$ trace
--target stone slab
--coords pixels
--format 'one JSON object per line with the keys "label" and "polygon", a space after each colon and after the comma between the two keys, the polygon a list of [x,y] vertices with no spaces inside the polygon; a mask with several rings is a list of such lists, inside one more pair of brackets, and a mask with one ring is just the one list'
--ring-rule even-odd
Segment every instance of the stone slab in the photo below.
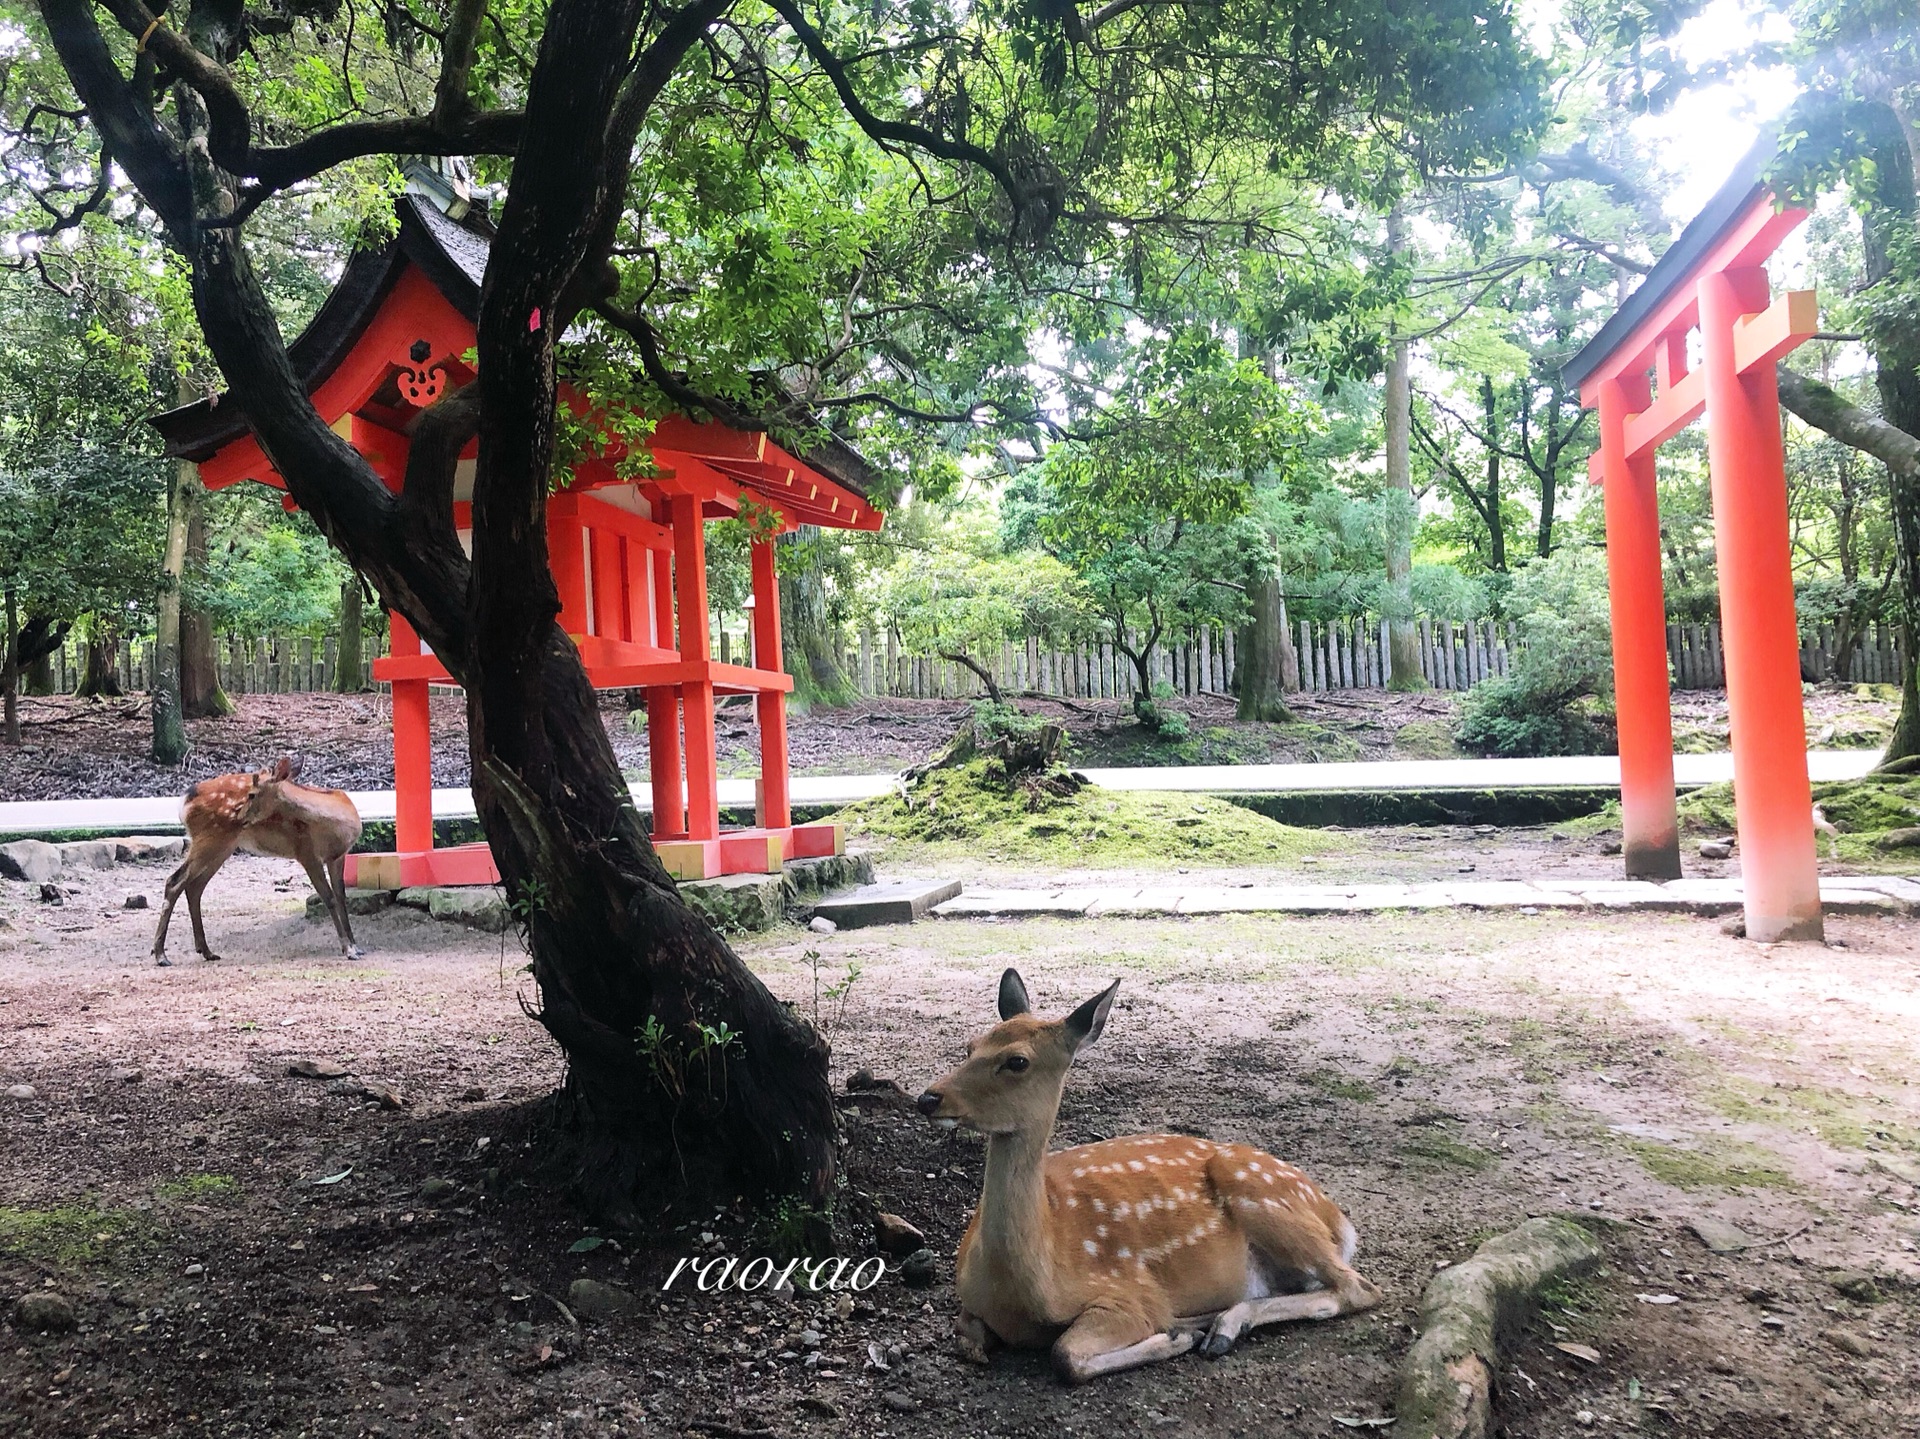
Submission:
{"label": "stone slab", "polygon": [[35,883],[46,883],[57,877],[62,867],[61,853],[57,847],[35,839],[22,839],[0,846],[0,877]]}
{"label": "stone slab", "polygon": [[813,915],[831,920],[842,930],[886,924],[912,923],[925,916],[934,906],[958,896],[963,888],[959,881],[918,881],[886,882],[868,885],[820,901],[813,907]]}
{"label": "stone slab", "polygon": [[171,862],[179,859],[185,852],[185,838],[177,837],[120,836],[112,839],[116,860],[121,863],[146,863]]}
{"label": "stone slab", "polygon": [[112,868],[117,861],[116,844],[109,840],[82,840],[57,845],[63,869],[69,871],[86,869],[103,870]]}
{"label": "stone slab", "polygon": [[1707,1248],[1715,1254],[1736,1253],[1751,1247],[1758,1241],[1728,1221],[1709,1215],[1702,1215],[1690,1220],[1688,1226]]}
{"label": "stone slab", "polygon": [[964,893],[933,907],[928,913],[940,918],[961,918],[994,916],[1015,917],[1050,917],[1073,918],[1084,916],[1098,892],[1091,890],[1068,891],[1001,891]]}

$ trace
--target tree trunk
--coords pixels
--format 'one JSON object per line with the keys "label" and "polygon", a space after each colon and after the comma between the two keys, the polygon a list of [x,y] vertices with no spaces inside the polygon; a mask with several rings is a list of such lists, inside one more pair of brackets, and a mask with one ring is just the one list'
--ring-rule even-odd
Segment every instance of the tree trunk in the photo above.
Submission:
{"label": "tree trunk", "polygon": [[[1505,520],[1501,507],[1500,476],[1501,453],[1491,445],[1486,446],[1485,510],[1483,515],[1489,534],[1489,569],[1504,573],[1507,568]],[[1482,394],[1487,436],[1492,437],[1498,433],[1497,395],[1491,377],[1482,377]],[[1550,486],[1543,485],[1542,516],[1550,514],[1552,501]]]}
{"label": "tree trunk", "polygon": [[117,637],[97,616],[82,649],[83,662],[81,679],[75,691],[76,697],[118,697],[123,694],[117,667]]}
{"label": "tree trunk", "polygon": [[21,688],[26,695],[45,696],[54,692],[56,682],[52,658],[63,644],[71,628],[68,621],[55,621],[43,615],[31,615],[19,624],[14,644],[15,661],[22,676]]}
{"label": "tree trunk", "polygon": [[32,696],[48,696],[54,693],[56,682],[52,651],[43,651],[22,667],[22,688],[25,694]]}
{"label": "tree trunk", "polygon": [[[114,67],[91,5],[45,0],[49,32],[90,116],[111,137],[112,156],[160,213],[190,265],[195,312],[236,405],[300,506],[393,611],[406,616],[466,690],[475,805],[505,885],[524,915],[541,1020],[569,1058],[562,1102],[582,1196],[599,1211],[623,1214],[679,1194],[781,1193],[824,1207],[834,1194],[836,1115],[821,1037],[770,994],[717,933],[681,900],[632,803],[575,646],[561,630],[544,524],[558,400],[554,344],[583,306],[605,295],[636,133],[683,58],[724,14],[727,0],[695,0],[665,16],[635,59],[642,0],[555,0],[547,7],[513,170],[479,301],[476,381],[443,397],[415,423],[403,490],[397,497],[315,410],[295,372],[237,226],[204,223],[230,213],[241,186],[213,164],[206,111],[183,84],[174,93],[188,142],[173,141]],[[471,563],[453,526],[453,481],[460,451],[477,432]],[[194,6],[186,20],[205,52],[231,59],[241,34],[200,34],[227,12]]]}
{"label": "tree trunk", "polygon": [[341,585],[334,689],[341,693],[359,693],[363,684],[363,609],[360,578],[355,574]]}
{"label": "tree trunk", "polygon": [[991,703],[1001,705],[1005,703],[1003,694],[991,674],[983,665],[961,652],[940,651],[940,657],[962,666],[970,671],[981,681],[987,692]]}
{"label": "tree trunk", "polygon": [[[182,716],[188,719],[232,715],[236,707],[221,685],[211,620],[203,610],[191,603],[191,588],[181,598],[181,640],[180,683]],[[203,580],[208,570],[208,552],[205,521],[205,490],[195,466],[190,477],[183,468],[179,482],[187,514],[185,575],[192,581]]]}
{"label": "tree trunk", "polygon": [[[812,706],[837,707],[854,702],[858,693],[840,663],[834,644],[825,584],[816,566],[782,566],[779,575],[782,627],[786,667],[795,680],[794,700]],[[789,544],[803,544],[818,532],[812,527],[802,527]]]}
{"label": "tree trunk", "polygon": [[1236,716],[1241,721],[1292,723],[1293,717],[1283,698],[1286,685],[1285,658],[1291,647],[1286,631],[1286,615],[1280,575],[1276,569],[1255,580],[1249,587],[1250,618],[1235,656],[1238,693]]}
{"label": "tree trunk", "polygon": [[18,683],[20,671],[18,660],[19,629],[16,590],[9,585],[4,592],[4,656],[0,658],[0,741],[9,746],[20,746],[22,739],[18,710]]}
{"label": "tree trunk", "polygon": [[[1920,475],[1910,470],[1889,470],[1904,657],[1901,706],[1881,761],[1883,765],[1920,753]],[[1915,164],[1907,128],[1890,109],[1886,118],[1892,133],[1878,146],[1876,200],[1863,217],[1864,265],[1868,286],[1911,282],[1911,277],[1901,273],[1903,248],[1911,246],[1915,211]],[[1876,362],[1876,381],[1884,420],[1909,436],[1920,436],[1920,337],[1903,317],[1895,322],[1882,321],[1868,337]]]}
{"label": "tree trunk", "polygon": [[[1411,485],[1411,404],[1409,343],[1396,337],[1391,344],[1385,380],[1383,419],[1388,510],[1384,586],[1381,608],[1390,636],[1390,688],[1401,691],[1426,687],[1420,671],[1411,589],[1411,554],[1417,515]],[[1387,216],[1388,251],[1398,254],[1404,247],[1403,216],[1397,205]]]}
{"label": "tree trunk", "polygon": [[[155,763],[171,767],[181,764],[187,753],[187,740],[182,718],[180,680],[181,607],[186,565],[188,530],[188,501],[184,492],[189,481],[197,478],[196,466],[185,460],[176,462],[168,493],[167,530],[162,565],[151,694],[152,726],[151,756]],[[191,400],[191,392],[183,378],[179,386],[181,401]]]}

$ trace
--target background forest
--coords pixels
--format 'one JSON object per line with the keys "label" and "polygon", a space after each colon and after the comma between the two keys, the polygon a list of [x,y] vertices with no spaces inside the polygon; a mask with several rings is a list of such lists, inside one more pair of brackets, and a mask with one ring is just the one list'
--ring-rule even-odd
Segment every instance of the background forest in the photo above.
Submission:
{"label": "background forest", "polygon": [[[970,667],[1029,636],[1104,641],[1133,669],[1134,713],[1150,730],[1181,727],[1157,702],[1153,652],[1200,627],[1235,636],[1240,717],[1279,720],[1298,677],[1297,624],[1367,617],[1389,626],[1395,685],[1418,685],[1408,621],[1505,619],[1531,658],[1476,688],[1455,724],[1461,743],[1494,754],[1607,749],[1609,680],[1601,521],[1585,480],[1595,427],[1559,373],[1677,233],[1676,178],[1636,135],[1636,123],[1745,68],[1794,69],[1802,84],[1778,178],[1817,207],[1793,281],[1820,289],[1827,332],[1793,358],[1788,449],[1802,626],[1835,637],[1835,677],[1846,681],[1854,636],[1905,616],[1886,445],[1882,378],[1913,302],[1910,163],[1834,57],[1880,33],[1871,6],[1811,4],[1703,62],[1695,13],[1575,2],[1540,8],[1527,33],[1543,71],[1529,148],[1490,168],[1358,143],[1315,177],[1247,150],[1176,182],[1232,197],[1166,222],[1115,228],[1116,244],[1038,285],[978,284],[958,329],[881,295],[927,223],[910,212],[916,174],[903,158],[855,154],[825,125],[812,162],[772,166],[754,203],[726,193],[687,203],[669,228],[698,238],[656,263],[656,286],[709,297],[675,337],[711,373],[753,374],[764,362],[766,301],[821,266],[852,276],[849,291],[789,320],[801,331],[838,319],[868,352],[869,404],[830,415],[885,466],[894,490],[884,532],[793,535],[782,547],[789,660],[807,702],[832,705],[855,691],[842,656],[863,632]],[[384,619],[305,516],[250,485],[210,496],[163,458],[146,416],[218,387],[193,322],[185,278],[132,197],[58,161],[45,114],[26,107],[39,49],[15,30],[7,76],[10,260],[0,279],[0,560],[11,642],[6,691],[49,692],[52,648],[70,639],[80,691],[112,690],[114,644],[180,626],[186,712],[221,708],[209,642],[226,634],[377,636]],[[355,245],[380,241],[406,167],[381,156],[349,166],[261,211],[249,232],[283,331],[297,333]],[[1705,623],[1718,614],[1705,455],[1696,433],[1667,445],[1660,460],[1670,618]],[[745,535],[720,526],[713,538],[713,600],[721,628],[744,634]],[[178,749],[157,717],[156,757]]]}

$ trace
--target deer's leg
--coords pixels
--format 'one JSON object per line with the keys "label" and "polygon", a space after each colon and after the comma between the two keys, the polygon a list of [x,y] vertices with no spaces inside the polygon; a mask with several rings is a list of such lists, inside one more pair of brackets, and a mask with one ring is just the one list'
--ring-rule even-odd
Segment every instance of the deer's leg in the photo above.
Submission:
{"label": "deer's leg", "polygon": [[344,955],[349,958],[359,958],[360,954],[352,939],[350,927],[346,914],[343,890],[338,881],[343,878],[343,873],[336,875],[330,866],[322,862],[317,855],[302,854],[299,860],[316,892],[322,899],[336,930]]}
{"label": "deer's leg", "polygon": [[197,951],[209,962],[218,961],[220,957],[211,950],[205,935],[200,901],[205,888],[230,856],[240,840],[237,833],[222,846],[203,854],[198,852],[190,857],[182,886],[187,901]]}
{"label": "deer's leg", "polygon": [[1091,1308],[1083,1312],[1053,1345],[1052,1358],[1057,1375],[1069,1383],[1083,1383],[1095,1378],[1172,1358],[1193,1348],[1195,1337],[1191,1331],[1167,1332],[1155,1329],[1142,1315],[1113,1309]]}
{"label": "deer's leg", "polygon": [[337,906],[338,924],[345,948],[346,958],[355,959],[365,958],[365,952],[357,943],[352,934],[344,880],[344,855],[333,858],[327,864],[327,872],[331,881]]}
{"label": "deer's leg", "polygon": [[191,864],[191,860],[184,860],[169,877],[165,886],[163,903],[158,919],[152,952],[156,965],[165,966],[171,964],[165,955],[165,943],[173,909],[184,889]]}
{"label": "deer's leg", "polygon": [[957,1346],[960,1357],[971,1364],[987,1365],[991,1351],[998,1345],[998,1337],[981,1318],[962,1307],[956,1324]]}

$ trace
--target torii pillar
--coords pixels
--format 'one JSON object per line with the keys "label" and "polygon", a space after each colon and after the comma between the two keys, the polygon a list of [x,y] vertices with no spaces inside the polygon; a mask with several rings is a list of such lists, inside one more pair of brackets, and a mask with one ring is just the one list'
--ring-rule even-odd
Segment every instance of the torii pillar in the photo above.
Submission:
{"label": "torii pillar", "polygon": [[[1704,413],[1706,418],[1747,935],[1758,942],[1823,938],[1801,687],[1776,362],[1818,328],[1814,293],[1790,292],[1771,302],[1765,260],[1807,212],[1779,207],[1761,178],[1773,151],[1757,148],[1565,373],[1599,415],[1600,448],[1589,472],[1604,490],[1622,780],[1623,848],[1629,877],[1663,880],[1680,876],[1655,456],[1658,445]],[[1687,340],[1697,326],[1702,364],[1689,371]]]}

